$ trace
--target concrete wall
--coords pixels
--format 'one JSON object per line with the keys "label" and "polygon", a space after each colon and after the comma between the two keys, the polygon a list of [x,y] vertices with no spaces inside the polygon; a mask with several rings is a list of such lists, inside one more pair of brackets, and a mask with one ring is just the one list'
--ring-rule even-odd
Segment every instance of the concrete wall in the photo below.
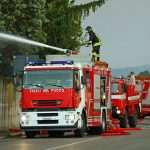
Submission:
{"label": "concrete wall", "polygon": [[0,130],[8,130],[10,128],[19,127],[18,121],[19,123],[19,118],[18,114],[20,111],[19,103],[20,99],[20,95],[21,93],[17,91],[15,91],[15,89],[13,85],[13,80],[9,78],[4,78],[0,77]]}

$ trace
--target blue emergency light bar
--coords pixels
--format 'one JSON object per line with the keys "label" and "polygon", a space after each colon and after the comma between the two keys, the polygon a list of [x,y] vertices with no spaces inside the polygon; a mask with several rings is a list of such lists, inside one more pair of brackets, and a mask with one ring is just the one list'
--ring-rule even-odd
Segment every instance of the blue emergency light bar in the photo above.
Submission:
{"label": "blue emergency light bar", "polygon": [[64,61],[51,61],[50,64],[62,64],[63,65],[68,64],[69,65],[74,64],[74,61],[72,60],[68,60]]}
{"label": "blue emergency light bar", "polygon": [[43,65],[45,64],[46,66],[46,62],[38,62],[33,61],[26,63],[30,66]]}
{"label": "blue emergency light bar", "polygon": [[38,65],[39,66],[51,64],[52,65],[56,64],[65,65],[65,64],[70,65],[74,64],[74,61],[72,60],[67,60],[65,61],[58,61],[44,62],[35,62],[33,61],[26,63],[30,66],[34,66]]}

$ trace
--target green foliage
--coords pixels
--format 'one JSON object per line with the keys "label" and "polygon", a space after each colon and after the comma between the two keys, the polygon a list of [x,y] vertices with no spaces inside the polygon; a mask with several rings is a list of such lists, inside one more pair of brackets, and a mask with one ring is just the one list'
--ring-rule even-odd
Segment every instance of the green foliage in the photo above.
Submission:
{"label": "green foliage", "polygon": [[[81,45],[81,41],[80,38],[82,34],[82,29],[81,24],[83,19],[89,15],[90,11],[91,11],[95,12],[98,7],[105,3],[105,0],[100,0],[94,1],[83,5],[75,5],[73,0],[56,0],[58,1],[53,0],[46,3],[46,7],[47,17],[48,21],[45,27],[46,28],[45,33],[47,30],[48,35],[47,44],[52,45],[59,47],[75,50],[79,49]],[[45,52],[45,54],[50,53],[48,54],[52,53],[47,49]]]}
{"label": "green foliage", "polygon": [[[47,35],[43,30],[43,24],[44,24],[46,19],[45,12],[45,6],[46,0],[25,0],[27,1],[21,0],[1,0],[1,5],[0,10],[1,16],[0,27],[0,31],[8,33],[15,35],[17,35],[31,39],[36,41],[40,41],[44,43],[47,41]],[[20,52],[23,54],[28,54],[37,53],[38,51],[38,49],[34,47],[31,47],[30,50],[25,45],[21,45],[23,46],[19,49],[23,50]]]}
{"label": "green foliage", "polygon": [[142,72],[140,72],[138,76],[150,76],[150,72],[146,70]]}
{"label": "green foliage", "polygon": [[[75,0],[10,0],[1,0],[0,5],[0,32],[9,33],[15,35],[24,37],[28,39],[54,46],[72,50],[78,50],[82,44],[80,38],[82,34],[82,29],[81,24],[84,19],[89,16],[90,12],[95,12],[98,8],[104,4],[106,0],[94,0],[88,3],[79,5],[75,5]],[[11,52],[11,55],[16,54],[23,54],[27,55],[32,54],[37,54],[41,55],[57,53],[58,52],[48,49],[40,48],[35,46],[31,46],[23,44],[10,43],[5,41],[3,48],[0,48],[0,53],[3,55],[2,49],[8,51],[6,52]],[[12,56],[9,55],[9,59],[12,61]]]}

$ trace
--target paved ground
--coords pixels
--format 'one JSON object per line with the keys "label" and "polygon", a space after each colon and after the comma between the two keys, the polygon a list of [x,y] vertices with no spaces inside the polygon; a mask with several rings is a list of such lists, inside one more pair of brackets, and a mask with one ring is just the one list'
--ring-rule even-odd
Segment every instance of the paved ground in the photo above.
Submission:
{"label": "paved ground", "polygon": [[14,137],[23,136],[24,134],[24,132],[16,132],[4,131],[0,131],[0,139],[4,139]]}
{"label": "paved ground", "polygon": [[4,129],[6,130],[4,130],[0,129],[0,139],[11,138],[12,137],[23,136],[24,134],[24,132],[21,132],[19,128],[13,128],[9,130]]}
{"label": "paved ground", "polygon": [[106,136],[92,135],[88,135],[83,138],[76,138],[70,133],[71,134],[67,134],[62,138],[49,138],[48,136],[44,135],[38,136],[34,139],[28,139],[20,133],[19,133],[12,135],[12,132],[8,137],[8,133],[4,139],[4,137],[0,139],[0,149],[5,150],[13,149],[18,150],[69,150],[109,150],[107,149],[116,150],[139,150],[144,149],[146,150],[150,148],[150,118],[147,118],[140,122],[138,126],[142,128],[142,130],[138,131],[131,131],[131,135],[119,136]]}

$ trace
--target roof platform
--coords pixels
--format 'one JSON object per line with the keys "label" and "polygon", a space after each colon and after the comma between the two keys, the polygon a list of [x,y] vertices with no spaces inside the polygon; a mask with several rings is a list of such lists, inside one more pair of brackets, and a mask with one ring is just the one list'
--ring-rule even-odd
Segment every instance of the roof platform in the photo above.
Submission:
{"label": "roof platform", "polygon": [[108,67],[108,63],[101,61],[95,61],[94,64],[95,65],[102,67],[108,68],[106,67]]}
{"label": "roof platform", "polygon": [[57,61],[64,61],[73,60],[76,65],[76,63],[85,64],[91,64],[92,65],[91,59],[91,55],[89,54],[81,54],[79,55],[69,55],[71,56],[63,55],[46,55],[46,62]]}
{"label": "roof platform", "polygon": [[108,63],[101,61],[91,62],[91,55],[89,54],[81,54],[77,55],[72,55],[68,56],[64,55],[46,55],[46,62],[57,61],[64,61],[73,60],[76,65],[76,63],[85,64],[89,64],[90,66],[94,65],[98,65],[98,66],[106,68],[108,67]]}

